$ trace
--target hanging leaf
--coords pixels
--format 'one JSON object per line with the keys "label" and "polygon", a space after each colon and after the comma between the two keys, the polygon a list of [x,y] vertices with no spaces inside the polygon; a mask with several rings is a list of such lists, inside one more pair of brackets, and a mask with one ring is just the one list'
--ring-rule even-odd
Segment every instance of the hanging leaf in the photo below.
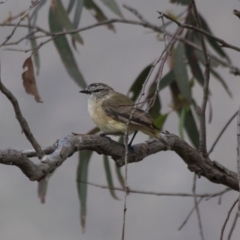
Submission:
{"label": "hanging leaf", "polygon": [[80,202],[80,219],[82,230],[84,233],[85,231],[86,224],[87,208],[87,187],[88,185],[86,184],[88,179],[88,167],[89,163],[92,153],[92,151],[84,150],[79,152],[79,163],[77,169],[77,186],[78,194]]}
{"label": "hanging leaf", "polygon": [[155,125],[160,129],[162,129],[165,122],[168,116],[168,113],[164,114],[158,117],[154,122]]}
{"label": "hanging leaf", "polygon": [[[195,55],[200,61],[204,66],[205,68],[205,59],[203,53],[199,51],[195,50],[194,53],[195,51]],[[211,58],[210,63],[210,68],[215,68],[219,66],[220,65],[219,62],[218,62],[213,58]]]}
{"label": "hanging leaf", "polygon": [[[107,18],[99,7],[91,0],[88,0],[84,1],[84,6],[88,9],[95,19],[99,22],[108,20]],[[115,33],[116,31],[113,24],[108,24],[107,27]]]}
{"label": "hanging leaf", "polygon": [[109,191],[111,195],[114,199],[119,200],[116,195],[114,190],[114,186],[111,172],[110,165],[109,161],[108,156],[104,155],[103,158],[104,162],[104,166],[105,172],[106,177],[109,190]]}
{"label": "hanging leaf", "polygon": [[73,24],[74,28],[77,29],[80,21],[82,11],[83,7],[84,0],[77,0],[77,2],[74,15]]}
{"label": "hanging leaf", "polygon": [[188,60],[188,63],[190,67],[191,71],[193,75],[201,86],[204,86],[204,77],[202,71],[198,62],[198,59],[193,48],[190,46],[186,44],[185,45],[185,50],[186,56]]}
{"label": "hanging leaf", "polygon": [[[231,62],[228,56],[225,52],[219,45],[217,42],[217,41],[210,37],[206,37],[206,39],[207,39],[209,43],[216,52],[222,57],[226,58],[229,63]],[[208,25],[204,18],[199,14],[199,16],[201,23],[203,29],[211,34],[212,34],[212,33],[209,26]]]}
{"label": "hanging leaf", "polygon": [[184,124],[185,129],[191,141],[197,150],[199,146],[199,133],[194,117],[190,108],[188,108],[190,109],[186,112]]}
{"label": "hanging leaf", "polygon": [[217,80],[219,81],[229,96],[231,98],[232,98],[232,94],[228,87],[227,83],[226,82],[221,76],[222,75],[220,75],[214,70],[210,68],[210,71],[211,73],[216,79]]}
{"label": "hanging leaf", "polygon": [[67,14],[69,15],[71,12],[75,4],[75,1],[77,0],[70,0],[67,8]]}
{"label": "hanging leaf", "polygon": [[140,93],[141,93],[142,87],[142,86],[148,75],[150,70],[151,70],[151,68],[152,64],[149,65],[143,69],[134,82],[131,87],[128,93],[128,95],[131,93],[133,93],[133,96],[131,98],[134,102],[138,98]]}
{"label": "hanging leaf", "polygon": [[[44,5],[47,1],[48,0],[41,0],[37,5],[32,12],[31,16],[30,17],[31,26],[35,27],[36,25],[38,13],[39,11]],[[31,28],[32,30],[34,29],[32,28]]]}
{"label": "hanging leaf", "polygon": [[170,0],[170,3],[178,4],[183,5],[189,5],[190,4],[190,0]]}
{"label": "hanging leaf", "polygon": [[27,70],[22,73],[22,77],[23,83],[26,93],[27,93],[34,96],[36,102],[42,103],[42,101],[38,91],[36,82],[35,78],[33,65],[31,57],[28,57],[25,61],[23,65],[23,69],[27,68]]}
{"label": "hanging leaf", "polygon": [[[73,54],[67,40],[67,38],[63,35],[54,39],[53,41],[59,53],[61,59],[68,73],[77,84],[83,88],[85,88],[86,84],[84,79],[78,67]],[[59,32],[63,31],[62,27],[56,19],[51,8],[49,10],[49,23],[51,32]]]}
{"label": "hanging leaf", "polygon": [[118,6],[115,0],[101,0],[111,11],[120,17],[123,17],[119,7]]}
{"label": "hanging leaf", "polygon": [[172,70],[170,71],[161,79],[160,84],[160,90],[161,90],[168,86],[173,82],[174,82],[175,78],[174,71]]}
{"label": "hanging leaf", "polygon": [[[70,20],[68,16],[68,14],[63,5],[61,1],[62,0],[54,0],[54,2],[51,6],[51,8],[53,12],[55,17],[61,26],[63,28],[68,31],[75,30],[76,28]],[[74,39],[76,41],[80,43],[81,44],[83,44],[83,40],[79,34],[80,33],[76,33],[71,35]]]}
{"label": "hanging leaf", "polygon": [[153,119],[157,119],[155,118],[159,117],[161,109],[161,103],[159,95],[157,94],[154,105],[150,108],[149,113]]}
{"label": "hanging leaf", "polygon": [[53,172],[49,173],[38,182],[38,196],[40,200],[41,203],[44,204],[46,200],[45,201],[46,197],[47,189],[49,180],[51,176],[52,176],[55,171],[55,169]]}
{"label": "hanging leaf", "polygon": [[185,106],[183,107],[182,107],[180,112],[179,127],[179,134],[182,139],[184,139],[184,135],[183,132],[186,115],[186,111],[187,112],[186,106]]}
{"label": "hanging leaf", "polygon": [[116,166],[118,165],[115,165],[115,169],[118,180],[123,190],[124,188],[125,190],[124,180],[121,170],[122,169]]}
{"label": "hanging leaf", "polygon": [[184,46],[182,43],[179,43],[176,48],[173,54],[174,62],[173,68],[176,81],[181,93],[183,97],[189,101],[191,101],[191,90],[188,77],[186,65],[184,57],[185,53]]}

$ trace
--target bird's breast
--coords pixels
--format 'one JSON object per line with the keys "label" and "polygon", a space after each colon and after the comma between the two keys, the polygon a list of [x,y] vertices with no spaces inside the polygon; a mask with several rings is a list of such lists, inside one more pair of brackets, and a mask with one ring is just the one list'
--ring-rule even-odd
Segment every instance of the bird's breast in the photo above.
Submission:
{"label": "bird's breast", "polygon": [[100,130],[106,133],[118,133],[120,132],[124,134],[126,129],[126,124],[122,122],[114,120],[114,119],[106,115],[106,114],[102,107],[102,101],[97,102],[90,99],[89,98],[88,105],[88,111],[90,115],[90,116],[94,122]]}

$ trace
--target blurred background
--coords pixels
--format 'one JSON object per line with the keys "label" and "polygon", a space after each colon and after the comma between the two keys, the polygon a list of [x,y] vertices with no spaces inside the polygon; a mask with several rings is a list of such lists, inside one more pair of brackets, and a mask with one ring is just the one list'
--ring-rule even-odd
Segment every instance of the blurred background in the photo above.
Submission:
{"label": "blurred background", "polygon": [[[80,223],[80,207],[76,185],[76,170],[78,163],[78,153],[74,155],[58,168],[50,180],[45,204],[41,204],[37,194],[37,182],[31,182],[17,167],[0,165],[0,225],[1,239],[8,240],[22,239],[29,240],[49,239],[54,240],[77,239],[93,240],[121,239],[124,192],[115,192],[120,200],[114,200],[107,190],[88,186],[86,232],[82,233]],[[43,103],[36,103],[33,97],[25,93],[21,79],[23,61],[31,54],[11,51],[1,51],[2,81],[18,99],[22,112],[38,142],[44,147],[51,145],[57,140],[73,132],[84,133],[95,127],[88,114],[86,97],[78,93],[80,89],[67,73],[52,42],[40,48],[40,58],[41,64],[40,73],[36,78],[39,92]],[[164,48],[164,43],[158,40],[155,33],[142,27],[117,23],[115,34],[103,26],[82,32],[81,35],[84,39],[84,46],[78,46],[77,63],[87,83],[102,82],[123,93],[127,93],[134,80],[143,68],[159,57]],[[196,212],[192,216],[182,231],[177,230],[195,203],[193,198],[148,196],[131,193],[127,198],[127,211],[125,239],[179,239],[200,239]],[[153,155],[136,164],[128,164],[128,185],[133,189],[161,192],[192,192],[193,175],[182,160],[173,152],[167,151]],[[226,122],[239,107],[240,99],[240,78],[229,73],[229,69],[218,67],[218,71],[227,82],[233,95],[231,100],[219,83],[211,78],[210,83],[212,94],[213,118],[212,123],[207,125],[207,144],[209,148]],[[240,23],[238,18],[232,14],[234,8],[240,10],[240,1],[209,0],[196,2],[198,9],[210,25],[214,35],[234,45],[239,46],[240,32]],[[218,198],[202,201],[200,209],[205,239],[219,239],[222,226],[226,218],[229,209],[239,193],[231,191],[223,196],[221,205],[218,204]],[[22,133],[11,104],[4,95],[0,94],[0,149],[10,148],[20,150],[33,148]],[[125,18],[136,20],[135,16],[121,7],[125,3],[136,9],[150,22],[157,25],[161,23],[156,12],[169,10],[176,14],[182,12],[184,8],[179,5],[173,5],[168,1],[148,0],[134,0],[128,1],[116,0]],[[231,170],[237,172],[236,149],[236,118],[224,134],[210,157]],[[94,153],[89,165],[89,182],[107,185],[102,156]],[[1,21],[7,18],[11,10],[12,16],[28,8],[31,2],[9,0],[0,6]],[[214,184],[202,177],[197,182],[197,193],[210,193],[222,190],[226,187]],[[178,136],[178,115],[173,112],[163,128]],[[50,0],[39,12],[37,25],[47,29]],[[169,89],[161,91],[162,113],[170,111],[171,99]],[[89,12],[84,9],[81,17],[80,28],[96,22]],[[234,65],[238,66],[240,54],[230,49],[226,49]],[[200,106],[202,95],[202,89],[196,85],[193,93]],[[11,32],[11,28],[1,28],[0,40],[1,44]],[[117,17],[99,1],[97,1],[109,18]],[[12,40],[20,38],[25,30],[18,28]],[[235,207],[226,229],[226,237],[236,212]],[[148,137],[138,133],[135,143],[145,141]],[[240,228],[236,227],[231,239],[239,239]],[[30,48],[26,41],[17,47],[23,49]],[[114,175],[115,187],[120,185]],[[114,164],[111,160],[111,167],[114,173]],[[169,70],[165,64],[164,73]]]}

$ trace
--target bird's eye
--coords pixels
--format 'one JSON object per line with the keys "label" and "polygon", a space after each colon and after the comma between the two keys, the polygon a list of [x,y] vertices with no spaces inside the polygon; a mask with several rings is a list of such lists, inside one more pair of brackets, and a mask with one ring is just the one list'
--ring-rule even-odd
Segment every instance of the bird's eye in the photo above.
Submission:
{"label": "bird's eye", "polygon": [[95,89],[94,92],[99,92],[101,90],[99,89]]}

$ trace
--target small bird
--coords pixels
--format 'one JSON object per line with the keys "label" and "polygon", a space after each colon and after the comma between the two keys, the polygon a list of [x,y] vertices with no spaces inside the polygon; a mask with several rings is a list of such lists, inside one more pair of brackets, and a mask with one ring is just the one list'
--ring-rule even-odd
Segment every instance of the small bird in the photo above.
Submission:
{"label": "small bird", "polygon": [[[152,118],[143,110],[139,108],[135,108],[134,102],[128,97],[118,92],[114,91],[114,89],[107,85],[102,83],[93,83],[87,86],[85,90],[81,90],[80,93],[84,93],[88,95],[88,111],[90,116],[97,126],[103,133],[102,135],[124,135],[126,130],[127,122],[132,114],[132,117],[128,126],[128,134],[134,133],[134,137],[138,130],[149,136],[158,138],[162,142],[166,145],[166,143],[159,134],[160,130],[155,126]],[[133,138],[130,144],[131,145]]]}

